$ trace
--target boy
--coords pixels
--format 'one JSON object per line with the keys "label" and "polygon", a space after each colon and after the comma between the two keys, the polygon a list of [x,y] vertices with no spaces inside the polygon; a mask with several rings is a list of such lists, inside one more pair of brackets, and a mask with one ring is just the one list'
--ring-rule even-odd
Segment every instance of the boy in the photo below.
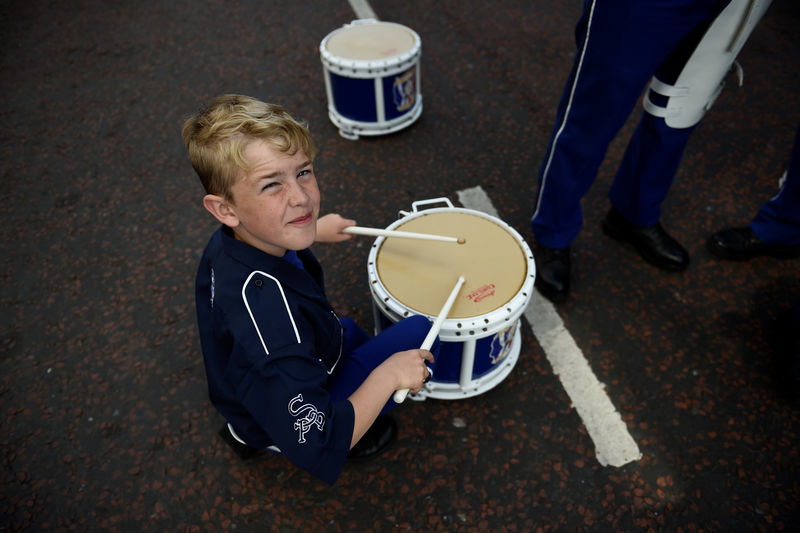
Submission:
{"label": "boy", "polygon": [[293,463],[332,485],[336,481],[347,457],[360,458],[377,455],[393,441],[396,430],[393,420],[380,414],[395,405],[389,400],[396,389],[420,390],[428,374],[426,363],[434,360],[431,352],[419,349],[431,324],[421,315],[402,320],[371,340],[352,320],[338,318],[325,297],[322,269],[308,248],[313,242],[337,242],[351,238],[340,230],[356,223],[333,214],[319,218],[320,195],[312,164],[316,151],[307,129],[281,107],[240,95],[223,95],[212,101],[208,107],[186,120],[182,132],[194,168],[207,192],[202,205],[222,224],[210,240],[199,265],[196,283],[196,307],[211,401],[225,417],[233,437],[253,448],[279,450]]}

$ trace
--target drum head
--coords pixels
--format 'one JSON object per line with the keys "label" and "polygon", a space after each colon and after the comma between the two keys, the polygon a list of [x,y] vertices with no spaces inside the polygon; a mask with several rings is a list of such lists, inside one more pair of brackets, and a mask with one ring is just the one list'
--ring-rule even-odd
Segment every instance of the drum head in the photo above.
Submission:
{"label": "drum head", "polygon": [[377,23],[350,25],[335,32],[327,39],[326,48],[331,54],[342,59],[371,61],[389,59],[403,54],[410,51],[415,43],[415,35],[407,28],[398,24],[377,22]]}
{"label": "drum head", "polygon": [[392,228],[396,230],[466,238],[465,244],[398,238],[385,238],[377,254],[376,264],[378,276],[388,292],[401,303],[417,312],[431,316],[437,316],[459,276],[467,278],[448,316],[449,319],[480,316],[499,308],[509,301],[520,291],[527,274],[527,263],[523,249],[515,237],[493,220],[479,215],[461,212],[435,212],[415,217]]}

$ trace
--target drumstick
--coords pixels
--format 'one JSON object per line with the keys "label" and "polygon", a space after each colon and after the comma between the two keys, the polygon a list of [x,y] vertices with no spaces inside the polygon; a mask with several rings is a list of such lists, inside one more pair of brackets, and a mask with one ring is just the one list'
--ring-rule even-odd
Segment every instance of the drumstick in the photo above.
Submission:
{"label": "drumstick", "polygon": [[[457,281],[441,310],[439,314],[434,321],[422,344],[420,349],[429,350],[432,346],[460,290],[465,281],[464,276],[460,276]],[[404,401],[410,389],[399,389],[394,394],[394,401],[399,404]]]}
{"label": "drumstick", "polygon": [[450,242],[455,242],[459,244],[465,244],[465,238],[421,233],[406,232],[402,231],[379,229],[355,226],[351,226],[342,230],[341,232],[356,235],[393,237],[417,239]]}

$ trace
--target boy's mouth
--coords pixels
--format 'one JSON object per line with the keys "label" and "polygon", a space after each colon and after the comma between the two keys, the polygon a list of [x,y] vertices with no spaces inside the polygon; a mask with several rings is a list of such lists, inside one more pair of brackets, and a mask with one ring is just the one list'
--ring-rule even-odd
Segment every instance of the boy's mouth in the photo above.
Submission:
{"label": "boy's mouth", "polygon": [[311,212],[307,214],[302,216],[294,219],[289,222],[290,224],[295,225],[305,225],[311,222],[312,218]]}

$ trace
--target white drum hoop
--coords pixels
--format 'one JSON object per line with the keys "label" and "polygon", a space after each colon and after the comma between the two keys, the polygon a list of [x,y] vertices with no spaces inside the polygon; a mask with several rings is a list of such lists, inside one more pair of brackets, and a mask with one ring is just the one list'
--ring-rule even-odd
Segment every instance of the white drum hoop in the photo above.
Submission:
{"label": "white drum hoop", "polygon": [[[319,48],[322,61],[332,72],[351,78],[359,78],[370,79],[378,75],[385,76],[403,72],[417,63],[421,54],[421,40],[418,34],[412,29],[400,24],[380,21],[373,19],[359,19],[343,26],[327,35],[321,43]],[[411,49],[399,55],[387,59],[361,60],[350,59],[337,56],[329,51],[327,45],[329,40],[337,34],[352,27],[366,24],[380,24],[398,27],[409,32],[413,39],[413,44]]]}
{"label": "white drum hoop", "polygon": [[383,135],[393,133],[411,125],[421,116],[422,110],[422,96],[417,94],[417,100],[414,107],[410,113],[387,121],[386,120],[373,123],[366,123],[349,119],[341,115],[333,106],[329,106],[328,112],[329,118],[334,125],[338,128],[341,136],[349,140],[358,140],[360,135],[371,136]]}
{"label": "white drum hoop", "polygon": [[[533,294],[535,275],[535,266],[532,251],[516,230],[501,220],[488,214],[470,209],[454,207],[447,197],[428,200],[413,202],[413,213],[401,211],[401,218],[389,225],[386,229],[392,230],[403,223],[418,217],[440,212],[459,212],[484,218],[498,225],[510,234],[521,248],[526,262],[526,271],[522,285],[515,295],[503,305],[488,313],[478,316],[447,319],[443,322],[439,335],[440,340],[446,342],[460,342],[488,336],[513,325],[525,310]],[[387,317],[396,322],[415,314],[420,314],[433,320],[437,317],[410,308],[394,297],[381,280],[377,271],[377,257],[385,237],[377,237],[371,249],[368,258],[368,271],[369,285],[374,302]],[[421,205],[446,202],[448,207],[419,210]]]}

